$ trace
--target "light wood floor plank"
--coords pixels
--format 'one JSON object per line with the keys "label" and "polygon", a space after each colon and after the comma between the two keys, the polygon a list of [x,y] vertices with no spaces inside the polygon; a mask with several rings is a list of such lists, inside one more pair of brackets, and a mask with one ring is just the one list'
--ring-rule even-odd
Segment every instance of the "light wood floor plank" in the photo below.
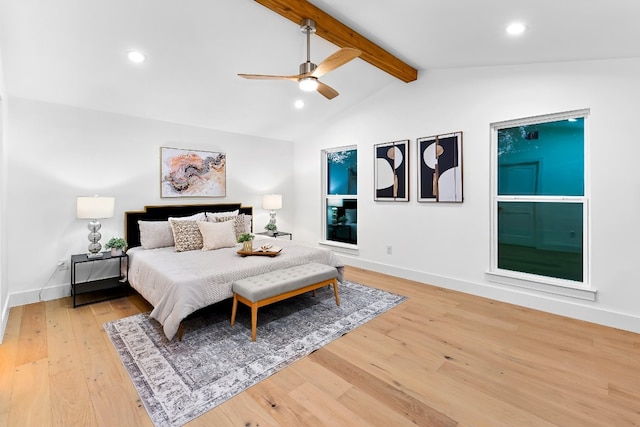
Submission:
{"label": "light wood floor plank", "polygon": [[20,335],[18,341],[18,352],[16,358],[16,365],[20,365],[30,363],[47,358],[47,341],[45,307],[45,303],[34,303],[34,304],[25,305],[20,328]]}
{"label": "light wood floor plank", "polygon": [[[326,426],[347,425],[370,426],[439,425],[465,427],[489,426],[493,427],[640,426],[640,335],[575,320],[348,266],[346,278],[408,297],[403,303],[192,421],[188,426]],[[124,367],[103,328],[104,322],[151,310],[150,305],[134,292],[128,297],[72,309],[70,298],[12,308],[0,352],[0,426],[18,427],[45,426],[103,426],[126,425],[152,427],[151,422]]]}
{"label": "light wood floor plank", "polygon": [[10,402],[11,406],[8,419],[8,426],[39,426],[46,427],[54,425],[51,409],[51,398],[49,384],[48,363],[46,359],[41,359],[28,363],[17,366],[14,375],[14,380]]}
{"label": "light wood floor plank", "polygon": [[[291,389],[284,389],[280,387],[270,378],[252,387],[247,390],[246,395],[252,398],[264,412],[269,415],[269,421],[249,420],[243,425],[260,426],[267,424],[274,426],[288,426],[311,427],[322,425],[321,419],[309,411],[307,407],[300,402],[290,396],[287,391]],[[243,396],[239,395],[236,403],[241,403]],[[246,412],[245,408],[239,407],[239,413]],[[293,388],[294,389],[300,387],[304,382]]]}
{"label": "light wood floor plank", "polygon": [[15,369],[15,365],[20,327],[24,306],[11,308],[5,332],[3,342],[0,346],[0,426],[8,425],[8,421]]}

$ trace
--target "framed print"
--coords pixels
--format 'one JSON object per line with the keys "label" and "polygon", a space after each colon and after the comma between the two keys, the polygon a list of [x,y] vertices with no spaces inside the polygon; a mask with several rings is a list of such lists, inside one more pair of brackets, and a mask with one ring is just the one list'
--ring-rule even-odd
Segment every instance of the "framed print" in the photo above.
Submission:
{"label": "framed print", "polygon": [[418,166],[418,202],[463,202],[462,147],[462,132],[417,138]]}
{"label": "framed print", "polygon": [[408,176],[409,178],[409,140],[403,140],[392,142],[374,145],[375,156],[374,173],[374,201],[409,201]]}
{"label": "framed print", "polygon": [[173,148],[161,147],[161,197],[165,198],[178,197],[226,197],[226,153],[190,150]]}

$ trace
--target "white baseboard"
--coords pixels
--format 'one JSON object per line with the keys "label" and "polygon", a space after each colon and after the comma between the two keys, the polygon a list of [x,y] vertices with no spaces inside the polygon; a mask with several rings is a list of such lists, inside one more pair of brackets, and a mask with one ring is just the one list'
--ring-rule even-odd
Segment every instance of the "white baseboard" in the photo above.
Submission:
{"label": "white baseboard", "polygon": [[488,282],[472,282],[405,269],[390,265],[363,260],[345,253],[340,253],[340,257],[344,259],[346,264],[361,268],[418,282],[474,295],[550,313],[562,316],[611,327],[636,333],[640,333],[640,317],[631,314],[612,311],[598,306],[598,301],[586,301],[530,290]]}
{"label": "white baseboard", "polygon": [[34,303],[42,301],[47,301],[66,297],[71,295],[71,289],[69,284],[63,284],[50,287],[46,287],[39,290],[33,290],[10,294],[2,310],[2,315],[0,325],[0,344],[2,343],[8,320],[10,309],[12,307]]}
{"label": "white baseboard", "polygon": [[71,289],[69,284],[61,284],[43,288],[40,290],[31,290],[23,292],[15,293],[9,295],[8,302],[9,307],[13,307],[23,305],[34,303],[42,301],[47,301],[66,297],[71,295]]}
{"label": "white baseboard", "polygon": [[10,308],[8,297],[3,308],[2,309],[2,315],[0,319],[0,344],[2,344],[8,320]]}
{"label": "white baseboard", "polygon": [[[634,315],[607,310],[597,306],[597,302],[584,301],[560,297],[519,288],[501,286],[493,283],[475,283],[447,277],[429,274],[424,272],[400,268],[390,265],[367,261],[341,253],[341,257],[349,265],[418,282],[474,295],[576,319],[611,327],[636,333],[640,333],[640,317]],[[66,297],[70,295],[70,284],[63,284],[42,289],[10,294],[7,302],[3,308],[0,326],[0,344],[4,335],[11,307]]]}

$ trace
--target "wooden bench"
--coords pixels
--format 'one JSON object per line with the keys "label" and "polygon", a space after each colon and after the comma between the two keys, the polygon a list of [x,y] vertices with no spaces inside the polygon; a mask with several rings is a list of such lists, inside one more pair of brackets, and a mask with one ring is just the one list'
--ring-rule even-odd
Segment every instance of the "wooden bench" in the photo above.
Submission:
{"label": "wooden bench", "polygon": [[251,340],[256,341],[257,315],[258,308],[307,292],[311,291],[315,294],[316,289],[325,286],[333,285],[336,304],[340,305],[338,290],[337,268],[315,262],[273,271],[237,281],[232,284],[233,296],[233,302],[231,320],[231,326],[235,325],[238,300],[251,308]]}

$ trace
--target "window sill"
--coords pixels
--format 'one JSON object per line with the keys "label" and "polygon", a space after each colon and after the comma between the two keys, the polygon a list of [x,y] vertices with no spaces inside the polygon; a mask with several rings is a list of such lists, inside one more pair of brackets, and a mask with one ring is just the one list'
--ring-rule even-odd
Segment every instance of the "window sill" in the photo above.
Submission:
{"label": "window sill", "polygon": [[494,272],[485,272],[485,277],[491,282],[532,290],[589,301],[596,301],[597,290],[591,289],[577,285],[570,281],[565,281],[558,279],[557,283],[546,282],[535,280],[528,276],[522,276],[504,271]]}
{"label": "window sill", "polygon": [[336,251],[351,254],[358,254],[358,246],[353,244],[349,244],[340,242],[336,242],[328,240],[323,240],[318,243],[322,246],[326,246]]}

